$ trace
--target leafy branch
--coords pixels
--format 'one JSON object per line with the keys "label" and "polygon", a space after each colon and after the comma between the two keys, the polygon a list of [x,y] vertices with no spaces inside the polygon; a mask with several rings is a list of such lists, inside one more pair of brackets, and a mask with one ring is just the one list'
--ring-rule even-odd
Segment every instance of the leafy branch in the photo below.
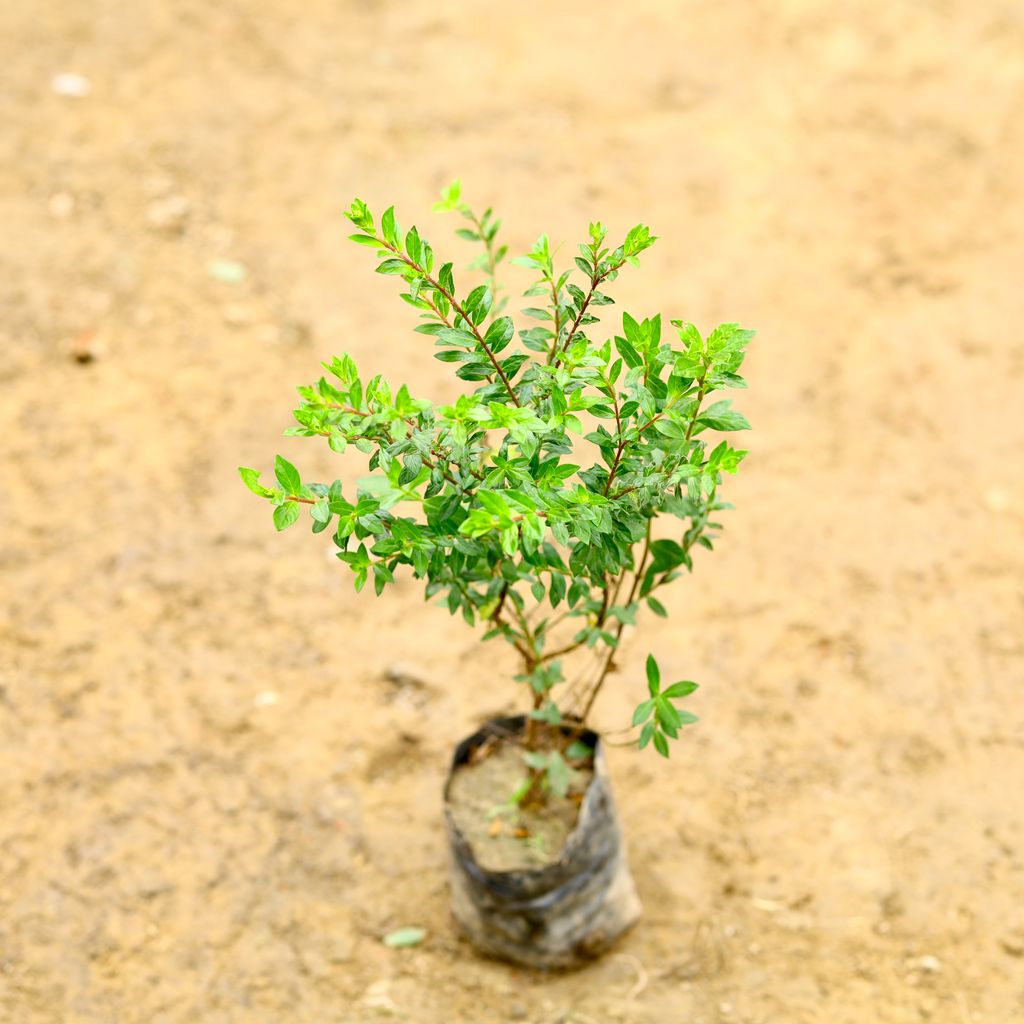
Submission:
{"label": "leafy branch", "polygon": [[[721,528],[716,515],[730,507],[718,497],[723,478],[737,471],[747,452],[731,445],[728,435],[750,425],[718,392],[746,387],[738,372],[753,333],[727,322],[704,336],[692,323],[674,319],[675,337],[663,339],[662,318],[621,314],[620,325],[595,340],[596,310],[613,303],[604,288],[656,240],[647,227],[637,224],[614,249],[602,224],[594,222],[572,268],[559,269],[556,250],[543,234],[528,253],[512,261],[537,275],[524,294],[542,304],[522,311],[539,325],[519,329],[501,310],[497,272],[507,252],[496,240],[500,223],[489,208],[479,215],[465,203],[457,182],[443,193],[438,209],[459,213],[471,224],[456,234],[483,247],[471,268],[485,279],[465,293],[456,288],[451,262],[440,263],[416,226],[402,234],[392,207],[377,222],[364,202],[355,199],[347,215],[357,229],[352,240],[377,252],[377,272],[402,278],[401,299],[420,314],[416,332],[433,338],[437,357],[471,387],[449,404],[433,404],[376,375],[365,380],[347,354],[323,364],[328,374],[300,389],[292,435],[325,437],[333,452],[353,447],[366,456],[369,475],[352,484],[305,482],[292,462],[277,456],[274,487],[262,484],[257,470],[240,469],[244,484],[272,505],[275,528],[287,529],[308,507],[314,533],[327,532],[359,590],[372,578],[378,595],[404,571],[423,583],[425,593],[482,630],[482,640],[502,639],[514,650],[529,696],[527,743],[533,789],[557,790],[571,733],[587,720],[615,665],[626,631],[645,609],[667,615],[655,592],[694,569],[694,552],[712,549]],[[656,660],[648,659],[648,694],[634,715],[635,742],[664,753],[692,717],[674,705],[693,691],[689,681],[662,688]]]}
{"label": "leafy branch", "polygon": [[[402,275],[411,287],[410,295],[414,302],[425,288],[442,301],[424,300],[449,331],[457,336],[444,340],[462,342],[460,335],[468,331],[489,361],[513,404],[519,406],[520,402],[503,367],[495,355],[511,339],[513,327],[510,318],[501,318],[488,328],[485,336],[479,328],[493,304],[493,294],[487,288],[473,290],[463,304],[456,299],[451,264],[445,264],[436,278],[431,275],[432,251],[421,239],[415,226],[406,236],[404,246],[392,206],[381,216],[381,238],[375,230],[373,217],[365,203],[355,200],[347,216],[362,231],[349,237],[360,244],[377,246],[379,256],[391,253],[393,258],[386,258],[376,268],[378,273]],[[449,306],[458,316],[454,326],[448,324],[446,317]]]}

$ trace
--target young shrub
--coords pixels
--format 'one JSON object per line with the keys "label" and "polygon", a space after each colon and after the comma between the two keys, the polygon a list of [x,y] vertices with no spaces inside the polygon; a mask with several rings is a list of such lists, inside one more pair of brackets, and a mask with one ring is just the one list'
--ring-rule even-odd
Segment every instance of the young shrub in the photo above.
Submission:
{"label": "young shrub", "polygon": [[[359,591],[371,580],[378,595],[404,570],[423,582],[426,594],[482,630],[482,641],[503,640],[517,650],[529,711],[525,756],[538,789],[564,792],[569,761],[586,754],[562,739],[568,727],[582,727],[610,673],[625,629],[645,607],[664,617],[656,592],[692,568],[696,548],[712,549],[724,503],[718,494],[725,474],[735,473],[747,452],[716,436],[749,428],[748,420],[718,393],[747,386],[739,372],[752,332],[727,322],[705,335],[682,319],[665,332],[660,315],[642,318],[623,312],[613,330],[598,324],[613,302],[606,289],[656,241],[647,226],[637,225],[613,246],[602,223],[592,223],[572,267],[560,270],[546,235],[514,263],[534,272],[522,328],[505,313],[496,273],[508,250],[495,241],[500,224],[489,209],[479,216],[463,202],[457,181],[435,208],[460,213],[469,224],[456,233],[482,247],[473,265],[485,279],[470,289],[456,284],[452,262],[441,262],[416,226],[403,232],[391,207],[378,218],[357,198],[347,215],[358,230],[349,237],[374,252],[377,272],[401,279],[403,301],[419,314],[418,333],[433,341],[434,353],[470,386],[453,404],[437,405],[375,375],[365,380],[348,354],[324,364],[330,375],[302,388],[291,434],[323,437],[334,452],[352,445],[367,456],[373,483],[346,490],[341,481],[309,482],[281,455],[275,461],[276,486],[265,486],[254,469],[239,470],[248,488],[271,503],[278,531],[293,524],[307,505],[314,533],[329,531]],[[669,756],[670,743],[696,717],[677,705],[697,687],[690,680],[664,684],[656,659],[647,658],[647,694],[633,715],[637,746]],[[587,669],[567,678],[562,666],[572,653],[589,648],[594,654]],[[653,522],[664,513],[682,524],[654,535]]]}

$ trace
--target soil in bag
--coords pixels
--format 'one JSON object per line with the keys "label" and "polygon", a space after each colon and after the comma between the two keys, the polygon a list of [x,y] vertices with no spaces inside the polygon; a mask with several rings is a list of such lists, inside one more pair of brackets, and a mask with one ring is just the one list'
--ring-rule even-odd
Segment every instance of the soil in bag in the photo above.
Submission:
{"label": "soil in bag", "polygon": [[527,776],[520,738],[525,720],[520,716],[492,721],[457,747],[445,792],[446,818],[452,862],[452,913],[472,943],[490,955],[535,968],[577,967],[605,950],[640,917],[640,907],[629,871],[599,737],[585,729],[578,737],[595,751],[588,763],[581,760],[571,769],[566,796],[549,795],[540,807],[521,807],[510,799]]}

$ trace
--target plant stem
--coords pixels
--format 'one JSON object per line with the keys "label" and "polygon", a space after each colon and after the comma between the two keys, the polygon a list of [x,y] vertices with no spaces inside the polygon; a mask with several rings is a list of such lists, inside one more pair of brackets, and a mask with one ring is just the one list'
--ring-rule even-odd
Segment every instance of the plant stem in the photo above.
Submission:
{"label": "plant stem", "polygon": [[[597,680],[593,687],[579,716],[581,722],[585,722],[600,691],[606,680],[626,624],[620,620],[617,625],[615,636],[616,643],[609,648],[608,654]],[[627,607],[632,604],[640,587],[646,567],[650,549],[652,526],[653,519],[648,519],[643,550],[626,603]]]}
{"label": "plant stem", "polygon": [[466,212],[469,218],[476,228],[484,245],[487,256],[487,265],[486,272],[489,278],[492,297],[492,301],[496,306],[498,290],[497,277],[497,263],[493,243],[493,238],[489,238],[485,231],[483,223],[470,208],[466,207]]}
{"label": "plant stem", "polygon": [[558,291],[556,287],[556,279],[553,273],[549,279],[552,297],[554,322],[554,333],[553,346],[547,362],[550,364],[559,344],[559,338],[561,330],[561,312]]}
{"label": "plant stem", "polygon": [[599,274],[595,265],[589,290],[574,319],[564,343],[558,346],[556,336],[556,345],[548,359],[549,364],[558,364],[563,356],[569,349],[582,320],[599,285],[612,273],[620,269],[625,264],[625,260],[623,260]]}
{"label": "plant stem", "polygon": [[412,260],[398,248],[389,244],[383,239],[377,238],[379,244],[417,272],[440,294],[444,296],[451,306],[465,323],[492,364],[514,405],[520,408],[521,404],[508,378],[502,369],[494,353],[485,341],[483,336],[454,296],[422,267]]}

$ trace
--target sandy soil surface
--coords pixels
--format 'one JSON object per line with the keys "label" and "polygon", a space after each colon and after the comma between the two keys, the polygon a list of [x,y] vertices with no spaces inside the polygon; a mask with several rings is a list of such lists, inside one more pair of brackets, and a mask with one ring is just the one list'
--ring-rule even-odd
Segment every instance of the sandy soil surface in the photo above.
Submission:
{"label": "sandy soil surface", "polygon": [[[0,248],[0,1020],[14,1024],[339,1022],[657,1024],[1007,1024],[1024,1019],[1024,347],[1020,332],[1024,238],[1024,8],[1012,0],[830,3],[797,0],[471,5],[439,2],[38,0],[2,5]],[[322,538],[273,532],[266,508],[241,487],[234,468],[285,453],[316,479],[332,473],[330,452],[280,435],[300,384],[339,350],[439,397],[456,391],[385,278],[373,276],[339,213],[354,193],[419,221],[441,248],[469,259],[429,201],[454,176],[503,213],[516,251],[543,230],[574,243],[596,215],[619,231],[644,218],[663,240],[614,290],[627,309],[758,327],[742,406],[757,427],[722,545],[625,647],[620,678],[597,707],[596,726],[618,728],[643,690],[643,657],[656,650],[668,673],[704,684],[690,704],[703,718],[670,762],[617,749],[610,762],[646,917],[615,954],[574,975],[543,978],[478,959],[453,934],[446,907],[440,791],[450,747],[487,715],[516,709],[507,662],[405,583],[381,600],[356,594]],[[429,931],[420,948],[392,951],[380,936],[405,924]],[[57,95],[52,78],[62,72],[85,76],[88,96]]]}

